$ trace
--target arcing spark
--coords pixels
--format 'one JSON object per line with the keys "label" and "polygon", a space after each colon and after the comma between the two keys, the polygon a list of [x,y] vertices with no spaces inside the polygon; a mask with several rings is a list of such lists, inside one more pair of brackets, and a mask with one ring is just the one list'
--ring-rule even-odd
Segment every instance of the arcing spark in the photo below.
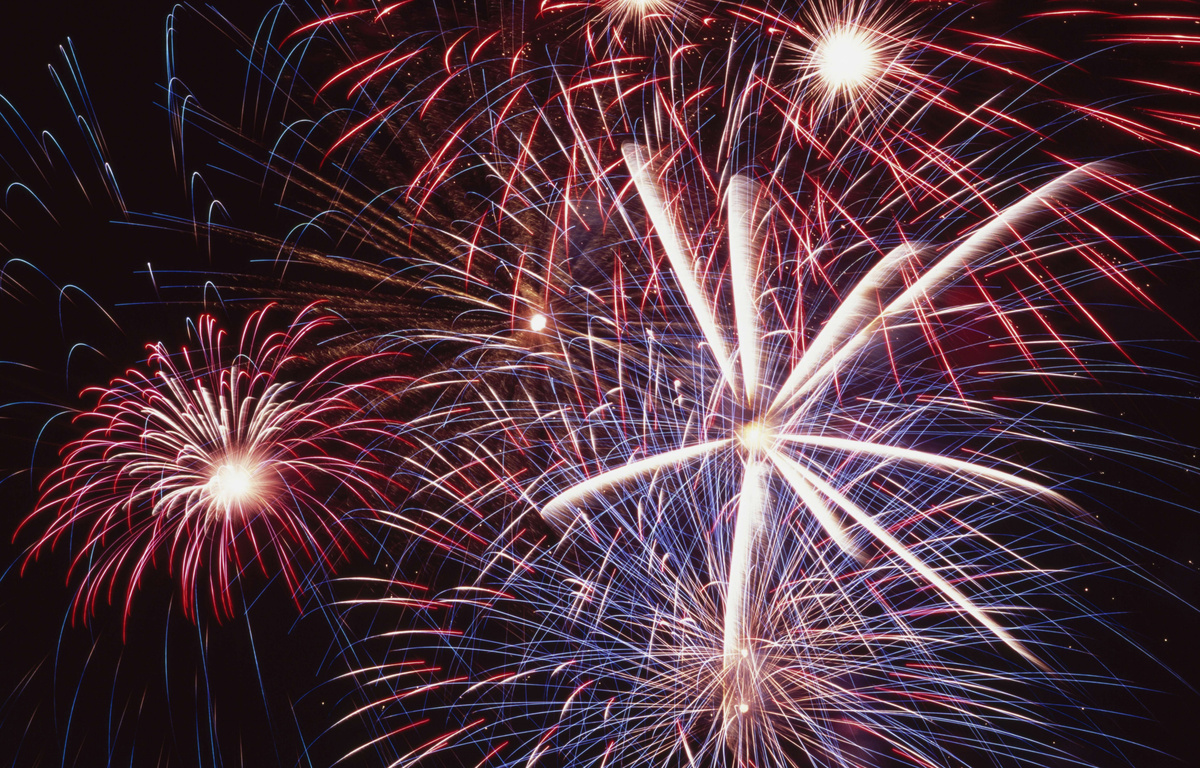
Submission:
{"label": "arcing spark", "polygon": [[73,568],[81,584],[76,605],[88,615],[120,590],[126,612],[145,571],[163,561],[179,580],[185,613],[194,614],[200,593],[206,591],[217,614],[231,615],[236,609],[232,583],[255,562],[267,573],[280,572],[294,595],[305,589],[305,569],[314,562],[332,566],[352,539],[347,521],[352,508],[372,514],[389,494],[387,475],[372,467],[371,447],[382,449],[393,434],[367,414],[382,380],[353,381],[365,359],[345,358],[296,380],[291,371],[303,368],[299,351],[331,318],[305,310],[285,332],[267,332],[267,309],[252,313],[233,348],[214,317],[205,314],[198,322],[197,349],[171,354],[162,343],[150,346],[146,366],[89,392],[98,403],[75,419],[90,428],[85,436],[63,449],[61,466],[44,482],[41,504],[24,525],[45,528],[28,557],[63,543],[74,551]]}

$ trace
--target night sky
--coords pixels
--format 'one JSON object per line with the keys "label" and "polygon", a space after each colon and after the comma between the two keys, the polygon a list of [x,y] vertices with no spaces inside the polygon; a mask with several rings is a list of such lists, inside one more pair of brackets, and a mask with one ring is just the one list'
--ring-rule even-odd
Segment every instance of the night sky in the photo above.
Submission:
{"label": "night sky", "polygon": [[[336,681],[351,663],[338,650],[357,627],[338,624],[311,594],[298,612],[287,587],[254,573],[246,582],[247,615],[221,620],[202,609],[196,622],[183,615],[177,584],[160,568],[147,574],[125,619],[119,606],[101,606],[87,623],[72,611],[69,547],[45,553],[19,572],[35,531],[13,532],[35,505],[37,484],[54,465],[58,448],[73,438],[70,418],[56,415],[76,404],[80,389],[104,383],[140,361],[147,342],[183,343],[187,319],[228,299],[237,318],[237,296],[203,288],[208,277],[230,271],[262,271],[249,260],[266,257],[251,244],[193,238],[187,188],[176,167],[165,100],[165,20],[173,3],[150,0],[128,3],[64,0],[52,4],[10,3],[0,23],[0,96],[0,119],[11,122],[19,115],[35,133],[52,132],[67,155],[37,169],[24,158],[25,150],[0,123],[0,184],[27,183],[42,204],[12,186],[0,204],[0,257],[7,261],[0,297],[0,366],[2,450],[0,501],[7,533],[0,548],[0,766],[328,766],[375,734],[355,720],[327,731],[360,700],[349,683]],[[1129,637],[1127,642],[1097,628],[1088,643],[1112,674],[1130,681],[1126,691],[1090,691],[1100,709],[1109,706],[1134,716],[1102,719],[1114,737],[1148,744],[1162,753],[1134,752],[1146,767],[1200,765],[1200,695],[1190,688],[1200,684],[1200,515],[1190,510],[1200,493],[1196,472],[1133,460],[1108,464],[1103,478],[1090,478],[1096,513],[1121,553],[1144,569],[1141,575],[1117,569],[1072,582]],[[1182,262],[1162,268],[1150,292],[1178,324],[1151,313],[1098,305],[1097,313],[1122,327],[1123,338],[1148,339],[1138,360],[1182,372],[1163,397],[1114,398],[1104,406],[1145,433],[1161,436],[1169,460],[1198,466],[1193,445],[1198,432],[1197,345],[1188,335],[1200,331],[1196,267]],[[235,123],[241,118],[246,66],[226,29],[253,30],[269,3],[216,1],[208,11],[178,13],[178,69],[209,110]],[[243,162],[207,139],[195,141],[212,181],[234,227],[278,233],[288,220],[259,196]],[[47,65],[69,81],[69,66],[58,49],[70,39],[128,214],[113,201]],[[1134,157],[1150,178],[1197,178],[1197,158],[1148,152]],[[1159,71],[1157,61],[1100,63],[1133,79]],[[386,575],[368,553],[338,570],[342,574]],[[1171,200],[1200,216],[1200,195],[1186,188],[1171,190]],[[982,3],[979,13],[994,15],[999,35],[1017,19],[1004,10]],[[1053,43],[1066,53],[1087,29],[1078,25]],[[380,765],[381,756],[368,749],[341,765]],[[1194,130],[1179,129],[1182,141],[1200,145]],[[1166,110],[1188,104],[1163,96]],[[1104,767],[1108,757],[1080,754]]]}

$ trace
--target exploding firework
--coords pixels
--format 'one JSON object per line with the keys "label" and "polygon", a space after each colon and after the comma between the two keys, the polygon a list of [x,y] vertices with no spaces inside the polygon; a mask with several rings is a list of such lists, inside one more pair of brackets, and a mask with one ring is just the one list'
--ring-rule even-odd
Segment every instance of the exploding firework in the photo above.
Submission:
{"label": "exploding firework", "polygon": [[[607,288],[611,303],[571,307],[563,296],[551,321],[541,314],[521,357],[509,340],[480,338],[464,396],[465,371],[438,374],[453,396],[440,412],[455,433],[421,466],[445,469],[436,486],[470,488],[452,513],[433,515],[411,508],[388,523],[465,565],[466,585],[429,595],[406,583],[382,603],[419,609],[416,621],[446,617],[429,628],[382,631],[381,638],[404,640],[364,673],[370,690],[387,690],[362,712],[388,712],[384,732],[417,732],[445,708],[452,723],[396,758],[404,765],[450,750],[454,760],[614,765],[656,761],[835,765],[891,757],[916,766],[1024,750],[1048,733],[1030,729],[1031,689],[1047,700],[1061,671],[1054,649],[1060,630],[1032,617],[1060,600],[1056,573],[1035,566],[1036,554],[1064,546],[1082,512],[1042,473],[1016,462],[1014,444],[1048,439],[1061,425],[1000,407],[1004,398],[977,398],[948,347],[964,321],[983,311],[999,334],[1029,312],[1056,312],[1053,294],[938,301],[974,272],[1035,263],[1063,249],[1061,235],[1047,237],[1046,218],[1065,229],[1070,219],[1052,211],[1106,179],[1103,166],[1081,167],[1050,180],[945,247],[899,242],[843,290],[819,330],[803,335],[795,325],[822,274],[819,255],[787,240],[798,228],[763,187],[740,175],[730,179],[722,214],[703,215],[728,239],[728,261],[706,274],[679,210],[671,208],[646,150],[626,145],[632,198],[620,218],[639,220],[633,205],[645,207],[648,226],[627,242],[639,255],[620,264],[631,273]],[[1074,368],[1067,343],[1049,335],[1010,340],[1010,346],[1037,349],[1035,377]],[[500,505],[516,510],[512,520],[482,534],[479,512]],[[1014,377],[1031,361],[1019,355],[988,360]],[[1057,532],[1032,541],[1011,535],[1029,525]],[[512,392],[513,365],[527,381]],[[1032,754],[1016,764],[1044,765]],[[660,262],[663,272],[636,273]]]}
{"label": "exploding firework", "polygon": [[63,449],[61,466],[44,483],[41,504],[25,524],[45,527],[29,556],[63,543],[74,551],[73,566],[81,583],[76,604],[87,615],[121,589],[126,612],[144,572],[163,560],[180,581],[185,612],[193,614],[200,595],[206,592],[218,613],[232,614],[236,605],[231,585],[248,567],[259,564],[264,572],[279,571],[295,596],[305,589],[307,565],[332,565],[352,542],[347,523],[356,510],[369,515],[382,504],[390,486],[385,474],[374,468],[371,452],[390,433],[366,414],[383,380],[339,384],[339,377],[352,376],[364,359],[343,359],[295,381],[289,372],[299,367],[298,347],[331,321],[313,312],[302,313],[285,332],[267,332],[266,309],[251,315],[233,349],[214,316],[199,319],[196,348],[172,354],[161,343],[150,346],[145,367],[86,393],[98,402],[75,419],[89,429],[85,436]]}

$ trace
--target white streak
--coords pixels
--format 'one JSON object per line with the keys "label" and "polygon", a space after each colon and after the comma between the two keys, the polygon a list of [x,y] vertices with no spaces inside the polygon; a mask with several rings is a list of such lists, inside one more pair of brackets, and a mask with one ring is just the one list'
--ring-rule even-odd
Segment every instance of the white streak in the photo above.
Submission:
{"label": "white streak", "polygon": [[895,446],[843,438],[787,434],[778,434],[777,441],[877,456],[893,460],[917,463],[996,482],[1009,487],[1026,491],[1034,495],[1047,497],[1066,507],[1078,512],[1084,511],[1068,498],[1042,485],[987,466],[938,454]]}
{"label": "white streak", "polygon": [[772,410],[789,405],[794,392],[820,366],[827,362],[847,340],[851,338],[877,317],[884,299],[880,294],[887,287],[894,284],[896,278],[905,264],[918,255],[918,251],[907,243],[895,248],[869,270],[830,317],[790,374],[771,405]]}
{"label": "white streak", "polygon": [[764,565],[756,562],[755,551],[765,528],[765,513],[768,503],[768,465],[760,459],[745,462],[729,567],[728,586],[725,610],[723,643],[725,675],[724,710],[726,728],[736,727],[737,720],[756,700],[755,662],[751,639],[755,635],[752,617],[756,610],[756,601],[762,598],[751,587],[755,573]]}
{"label": "white streak", "polygon": [[[906,290],[893,300],[867,324],[859,323],[859,329],[817,370],[806,377],[793,374],[773,405],[773,411],[789,406],[840,367],[841,363],[864,346],[887,318],[903,315],[911,312],[919,300],[929,298],[955,279],[970,265],[993,254],[998,246],[994,243],[1007,233],[1016,238],[1022,237],[1018,230],[1049,201],[1068,192],[1072,187],[1092,178],[1103,163],[1090,163],[1062,174],[999,213],[938,261]],[[886,276],[890,269],[878,273],[874,267],[864,279],[864,283]],[[863,296],[874,296],[877,286],[865,285]],[[876,268],[898,256],[895,249]],[[807,364],[803,358],[798,366],[811,371],[815,364]],[[835,332],[838,337],[846,338],[848,333],[838,328]],[[820,349],[821,356],[828,356],[828,349]],[[781,406],[788,391],[787,402]]]}
{"label": "white streak", "polygon": [[716,323],[712,307],[696,279],[690,254],[692,248],[685,245],[664,203],[657,184],[650,169],[650,161],[642,147],[633,143],[626,143],[622,148],[626,162],[630,169],[632,178],[686,299],[717,361],[719,368],[732,387],[735,383],[728,347]]}
{"label": "white streak", "polygon": [[903,560],[928,582],[944,594],[948,599],[990,631],[999,639],[1035,666],[1046,672],[1051,672],[1050,668],[960,591],[920,559],[856,504],[819,477],[779,451],[772,451],[771,456],[777,467],[801,476],[818,491],[827,497],[879,541]]}
{"label": "white streak", "polygon": [[582,505],[591,498],[601,495],[604,491],[653,472],[672,464],[687,462],[715,452],[731,444],[733,439],[727,438],[677,449],[646,458],[603,473],[573,486],[556,496],[541,509],[542,518],[562,529],[566,523],[560,518],[569,508]]}
{"label": "white streak", "polygon": [[861,562],[865,557],[836,515],[829,507],[804,475],[794,470],[792,465],[774,461],[775,467],[800,498],[802,502],[816,518],[818,522],[839,548]]}
{"label": "white streak", "polygon": [[737,330],[739,354],[747,405],[754,407],[761,368],[761,333],[758,315],[758,289],[762,244],[759,205],[762,190],[760,186],[740,173],[730,180],[727,192],[727,207],[730,254],[730,271]]}

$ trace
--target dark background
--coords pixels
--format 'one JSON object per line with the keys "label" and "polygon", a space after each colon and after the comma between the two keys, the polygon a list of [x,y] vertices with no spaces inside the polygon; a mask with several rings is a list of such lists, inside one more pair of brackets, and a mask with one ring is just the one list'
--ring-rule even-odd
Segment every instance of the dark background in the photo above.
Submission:
{"label": "dark background", "polygon": [[[47,65],[69,78],[58,47],[72,41],[126,206],[135,211],[190,218],[186,184],[175,163],[164,97],[167,2],[68,0],[51,4],[9,3],[0,17],[0,93],[16,107],[0,111],[10,121],[19,113],[38,136],[44,128],[60,139],[75,168],[60,157],[29,164],[9,136],[0,147],[0,179],[26,182],[54,217],[11,188],[0,210],[0,247],[34,266],[9,263],[0,295],[0,354],[4,401],[19,403],[0,410],[3,468],[10,476],[0,487],[0,511],[10,532],[34,505],[34,484],[71,432],[66,419],[45,420],[73,404],[83,386],[105,382],[138,360],[145,342],[182,339],[185,319],[216,296],[193,287],[223,260],[179,228],[156,228],[114,203]],[[314,605],[299,615],[282,584],[260,585],[246,619],[191,621],[182,616],[177,586],[163,573],[152,573],[140,589],[125,627],[119,608],[104,608],[86,625],[72,617],[67,554],[61,549],[18,574],[14,568],[0,576],[0,763],[16,766],[327,766],[369,737],[353,726],[324,730],[354,705],[349,689],[319,682],[339,675],[349,663],[337,656],[336,625]],[[1127,690],[1113,693],[1112,704],[1141,718],[1114,720],[1112,736],[1147,743],[1164,754],[1136,752],[1140,766],[1200,765],[1200,697],[1188,687],[1198,683],[1200,522],[1189,510],[1200,492],[1193,473],[1114,466],[1106,482],[1136,492],[1099,498],[1112,532],[1141,544],[1127,554],[1168,589],[1146,588],[1137,574],[1111,573],[1085,583],[1100,610],[1111,610],[1131,642],[1102,637],[1088,642],[1115,671],[1133,681]],[[219,114],[238,116],[246,71],[236,43],[196,13],[180,14],[178,54],[190,85]],[[1167,399],[1141,401],[1127,418],[1178,443],[1196,443],[1196,387],[1180,380]],[[1159,339],[1151,359],[1195,375],[1195,344],[1173,326],[1139,313],[1128,321],[1145,324],[1125,335]],[[1198,330],[1195,271],[1187,266],[1164,270],[1151,291],[1186,328]],[[239,1],[214,4],[229,23],[252,33],[269,3]],[[251,229],[270,211],[247,194],[245,207],[230,202],[233,223]],[[1149,174],[1190,174],[1195,169],[1161,155],[1146,155]],[[0,569],[17,562],[31,539],[0,537]],[[1167,449],[1173,460],[1196,462],[1191,450]],[[1016,13],[983,6],[1003,26]],[[1182,205],[1200,202],[1196,193],[1175,193]],[[1153,73],[1156,61],[1131,62]]]}
{"label": "dark background", "polygon": [[[17,179],[33,193],[11,189],[0,218],[0,240],[8,262],[0,304],[3,400],[14,404],[0,411],[4,481],[0,488],[6,532],[0,544],[0,766],[328,766],[367,739],[354,722],[328,735],[325,729],[351,709],[339,687],[319,684],[345,671],[331,621],[314,605],[299,613],[284,585],[258,578],[245,617],[218,621],[205,606],[195,624],[181,612],[179,585],[162,568],[152,569],[138,590],[126,624],[120,605],[102,606],[86,624],[72,608],[75,583],[68,585],[69,547],[59,547],[18,573],[20,557],[32,535],[11,535],[36,502],[33,488],[71,433],[69,418],[51,416],[79,403],[78,394],[85,386],[103,384],[144,358],[144,344],[162,339],[176,349],[186,336],[186,321],[204,309],[221,311],[219,294],[201,289],[207,273],[225,266],[185,228],[126,213],[111,195],[65,96],[47,68],[53,65],[79,112],[84,104],[60,46],[74,52],[125,205],[131,211],[190,219],[187,186],[175,160],[165,100],[167,16],[174,3],[69,1],[50,3],[6,3],[0,19],[0,93],[14,105],[3,116],[17,127],[0,143],[0,170],[5,184]],[[212,110],[238,118],[247,70],[222,22],[209,23],[198,13],[180,12],[177,51],[192,86]],[[219,9],[229,25],[252,32],[270,3],[238,1]],[[47,158],[31,140],[53,148],[42,132],[53,134],[69,161],[52,150]],[[240,225],[252,227],[263,206],[237,212]]]}

